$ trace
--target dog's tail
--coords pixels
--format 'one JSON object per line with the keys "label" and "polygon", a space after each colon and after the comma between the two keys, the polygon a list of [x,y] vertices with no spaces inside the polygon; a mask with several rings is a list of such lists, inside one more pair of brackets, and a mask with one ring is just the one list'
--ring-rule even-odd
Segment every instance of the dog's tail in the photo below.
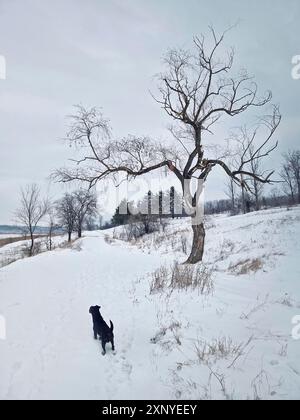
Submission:
{"label": "dog's tail", "polygon": [[114,326],[111,320],[110,321],[110,328],[111,332],[113,332]]}

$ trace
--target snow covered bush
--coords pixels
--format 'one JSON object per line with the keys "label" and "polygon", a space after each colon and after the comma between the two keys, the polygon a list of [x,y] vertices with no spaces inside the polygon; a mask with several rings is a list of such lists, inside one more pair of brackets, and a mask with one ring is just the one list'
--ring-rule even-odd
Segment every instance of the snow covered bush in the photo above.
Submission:
{"label": "snow covered bush", "polygon": [[158,221],[154,216],[148,215],[140,215],[133,217],[129,218],[128,223],[124,225],[122,231],[116,230],[114,233],[114,238],[123,240],[128,242],[135,241],[145,235],[150,234],[155,232],[159,232],[160,228],[160,225]]}
{"label": "snow covered bush", "polygon": [[28,257],[40,254],[42,251],[43,253],[42,245],[41,241],[36,241],[33,247],[28,244],[24,244],[22,248],[22,257]]}

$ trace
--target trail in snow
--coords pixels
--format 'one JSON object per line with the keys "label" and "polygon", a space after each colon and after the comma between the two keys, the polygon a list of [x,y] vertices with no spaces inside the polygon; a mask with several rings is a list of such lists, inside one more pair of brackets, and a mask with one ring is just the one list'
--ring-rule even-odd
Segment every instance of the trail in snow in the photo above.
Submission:
{"label": "trail in snow", "polygon": [[[151,270],[154,262],[158,263],[158,257],[147,256],[138,251],[126,248],[112,247],[104,242],[102,234],[82,240],[83,251],[59,250],[16,263],[2,270],[0,279],[1,293],[1,312],[5,314],[7,325],[7,340],[0,343],[1,360],[0,371],[0,398],[105,398],[132,398],[138,396],[132,394],[131,377],[141,377],[140,391],[143,396],[143,389],[149,390],[153,397],[160,397],[160,388],[151,386],[157,379],[149,375],[151,367],[145,365],[149,351],[149,331],[144,331],[145,323],[136,313],[137,303],[133,302],[134,296],[127,291],[133,287],[137,275],[142,275]],[[101,313],[106,320],[112,319],[115,327],[116,356],[111,353],[109,344],[106,357],[101,355],[100,342],[93,340],[91,318],[88,312],[89,306],[97,303],[102,306]],[[144,377],[144,368],[149,374]]]}

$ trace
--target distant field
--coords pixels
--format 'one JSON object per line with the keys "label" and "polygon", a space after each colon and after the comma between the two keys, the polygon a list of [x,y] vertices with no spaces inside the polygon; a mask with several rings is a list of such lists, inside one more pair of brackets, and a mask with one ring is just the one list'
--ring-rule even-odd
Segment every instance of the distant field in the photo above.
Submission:
{"label": "distant field", "polygon": [[28,237],[15,234],[16,235],[7,235],[9,236],[4,235],[0,235],[0,248],[4,246],[15,242],[22,241],[28,239]]}
{"label": "distant field", "polygon": [[[6,245],[20,241],[28,240],[30,236],[26,236],[18,234],[0,234],[0,248]],[[43,234],[36,234],[38,235],[33,235],[37,238],[45,237],[47,235]],[[55,236],[56,236],[56,234],[52,235]]]}
{"label": "distant field", "polygon": [[11,234],[6,233],[0,233],[0,240],[6,238],[13,238],[23,236],[19,233],[20,234],[16,234],[10,233]]}

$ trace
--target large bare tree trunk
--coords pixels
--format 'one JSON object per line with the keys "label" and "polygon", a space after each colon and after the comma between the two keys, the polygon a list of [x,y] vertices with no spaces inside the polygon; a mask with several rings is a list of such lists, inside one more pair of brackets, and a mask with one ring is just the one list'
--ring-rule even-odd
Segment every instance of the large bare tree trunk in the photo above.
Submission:
{"label": "large bare tree trunk", "polygon": [[192,224],[193,236],[193,240],[191,252],[186,262],[186,264],[195,264],[201,261],[202,261],[204,251],[205,235],[205,228],[203,223],[201,223],[196,225]]}

